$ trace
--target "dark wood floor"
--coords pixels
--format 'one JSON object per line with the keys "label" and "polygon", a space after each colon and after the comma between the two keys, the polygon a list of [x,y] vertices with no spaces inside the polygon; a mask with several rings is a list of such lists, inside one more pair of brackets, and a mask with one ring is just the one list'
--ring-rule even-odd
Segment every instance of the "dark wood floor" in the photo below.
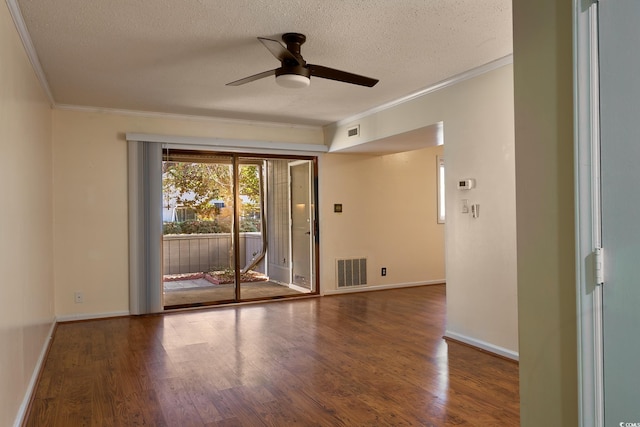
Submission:
{"label": "dark wood floor", "polygon": [[484,426],[515,426],[519,425],[518,365],[459,344],[443,342],[445,303],[445,287],[441,285],[317,298],[287,300],[256,305],[226,307],[170,314],[59,324],[40,379],[26,426],[438,426],[457,425]]}

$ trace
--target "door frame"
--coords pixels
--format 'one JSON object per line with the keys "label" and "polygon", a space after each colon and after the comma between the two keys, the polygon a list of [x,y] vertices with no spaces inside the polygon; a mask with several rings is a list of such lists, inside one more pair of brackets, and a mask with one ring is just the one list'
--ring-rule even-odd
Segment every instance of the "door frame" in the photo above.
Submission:
{"label": "door frame", "polygon": [[601,246],[600,197],[600,138],[598,52],[598,0],[574,0],[573,74],[574,88],[574,133],[575,207],[576,291],[578,343],[579,426],[604,426],[603,356],[604,352],[602,321],[602,286],[596,283],[594,257],[594,251]]}
{"label": "door frame", "polygon": [[[240,214],[241,198],[239,180],[240,182],[240,168],[245,165],[249,165],[271,159],[286,161],[287,175],[286,179],[287,191],[286,199],[288,203],[285,213],[288,217],[288,237],[283,241],[288,243],[289,273],[289,280],[288,287],[307,295],[319,295],[318,266],[318,258],[317,219],[318,212],[317,205],[317,156],[287,154],[283,155],[256,153],[232,152],[199,148],[180,148],[172,149],[173,153],[183,153],[193,156],[195,161],[200,157],[206,159],[209,155],[224,157],[231,167],[232,173],[233,216],[231,233],[232,237],[233,265],[236,280],[234,288],[234,300],[204,301],[183,306],[166,306],[163,302],[162,306],[164,311],[189,307],[222,305],[232,303],[239,303],[258,300],[257,298],[247,299],[242,296],[242,284],[239,279],[243,268],[240,263],[241,257],[240,232]],[[295,287],[292,282],[292,242],[291,233],[292,229],[291,216],[291,185],[290,166],[303,164],[308,165],[309,173],[309,180],[307,184],[309,188],[312,224],[311,222],[310,251],[310,269],[309,274],[310,288],[306,289],[299,286]],[[266,221],[265,198],[268,198],[269,189],[262,188],[261,208],[263,213],[262,225]],[[279,295],[279,296],[260,298],[260,300],[278,299],[299,296],[297,295]],[[261,179],[262,184],[268,182]],[[263,229],[263,245],[265,234]],[[267,261],[264,268],[268,268]]]}

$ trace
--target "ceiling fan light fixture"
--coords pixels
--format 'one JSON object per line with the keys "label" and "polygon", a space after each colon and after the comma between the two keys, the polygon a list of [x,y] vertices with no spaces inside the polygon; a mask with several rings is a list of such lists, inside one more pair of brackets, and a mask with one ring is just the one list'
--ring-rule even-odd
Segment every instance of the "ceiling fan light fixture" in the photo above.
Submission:
{"label": "ceiling fan light fixture", "polygon": [[306,76],[295,74],[282,74],[276,76],[276,80],[277,84],[283,87],[288,88],[304,88],[310,86],[310,78]]}
{"label": "ceiling fan light fixture", "polygon": [[375,86],[379,80],[319,65],[308,64],[303,58],[300,52],[301,45],[305,42],[307,36],[297,33],[286,33],[282,37],[286,47],[279,41],[261,37],[257,39],[281,62],[281,67],[253,75],[242,79],[227,83],[228,86],[239,86],[256,80],[275,75],[277,85],[288,88],[304,88],[309,86],[311,76],[347,83],[369,87]]}

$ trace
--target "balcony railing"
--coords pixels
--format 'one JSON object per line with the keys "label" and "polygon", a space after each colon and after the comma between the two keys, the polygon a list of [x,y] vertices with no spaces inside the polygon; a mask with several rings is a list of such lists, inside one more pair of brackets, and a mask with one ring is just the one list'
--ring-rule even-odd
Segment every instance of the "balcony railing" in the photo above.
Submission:
{"label": "balcony railing", "polygon": [[[233,238],[230,233],[214,233],[210,234],[189,234],[163,235],[163,274],[166,275],[205,272],[233,268],[232,262],[233,256],[231,243]],[[243,267],[261,252],[262,236],[259,232],[240,233],[240,266]],[[264,272],[264,262],[260,262],[257,267],[253,268],[254,271]]]}

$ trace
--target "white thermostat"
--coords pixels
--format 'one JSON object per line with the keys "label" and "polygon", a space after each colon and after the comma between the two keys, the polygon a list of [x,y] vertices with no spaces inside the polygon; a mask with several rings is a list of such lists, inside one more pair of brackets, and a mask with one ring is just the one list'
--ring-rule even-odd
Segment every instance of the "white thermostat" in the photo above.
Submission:
{"label": "white thermostat", "polygon": [[475,179],[463,179],[458,181],[458,189],[463,190],[467,190],[471,189],[475,187]]}

